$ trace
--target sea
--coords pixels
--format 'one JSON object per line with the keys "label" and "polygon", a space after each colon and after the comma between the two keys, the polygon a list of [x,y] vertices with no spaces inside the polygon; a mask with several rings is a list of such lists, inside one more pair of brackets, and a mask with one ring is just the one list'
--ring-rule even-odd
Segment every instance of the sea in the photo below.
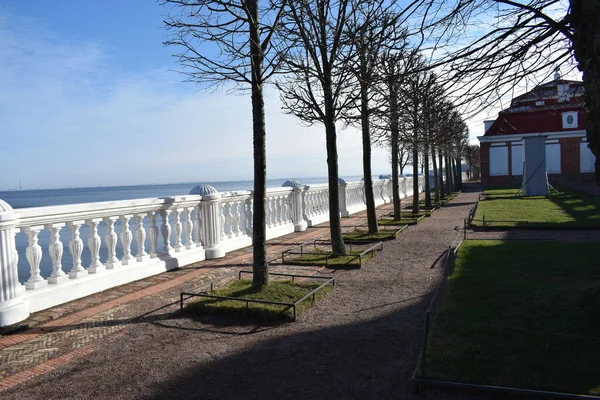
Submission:
{"label": "sea", "polygon": [[[224,181],[220,182],[197,182],[145,185],[87,187],[75,188],[0,191],[0,198],[10,204],[14,209],[36,207],[134,199],[179,196],[188,194],[193,187],[199,184],[210,184],[220,192],[247,190],[252,190],[254,181]],[[30,277],[30,268],[27,258],[26,251],[28,244],[28,238],[25,233],[21,232],[16,235],[16,245],[19,256],[18,267],[19,282],[23,283]],[[43,230],[39,235],[39,244],[42,248],[42,259],[40,265],[41,274],[46,279],[52,272],[52,262],[48,249],[50,241],[50,232]],[[73,264],[69,248],[70,232],[69,228],[65,226],[60,232],[61,240],[64,246],[64,251],[62,259],[62,268],[67,273]],[[91,234],[88,225],[83,225],[80,230],[81,238],[84,243],[82,262],[84,266],[90,265],[91,255],[87,245],[87,240]],[[100,251],[100,258],[103,263],[108,254],[104,238],[107,229],[102,221],[98,227],[99,234],[102,238],[102,245]],[[327,183],[327,177],[313,177],[311,178],[290,178],[306,185]],[[267,188],[279,188],[288,179],[272,179],[267,181]],[[347,181],[360,181],[363,177],[357,176],[342,176]],[[119,240],[117,247],[117,255],[120,259],[123,254],[123,250]],[[122,229],[121,221],[116,221],[115,230],[118,235]],[[133,255],[137,253],[137,245],[134,238],[131,248]],[[135,232],[135,223],[132,218],[130,222],[130,231]],[[145,229],[149,227],[149,222],[147,217],[144,222]],[[149,249],[149,240],[147,236],[145,246]],[[159,232],[159,243],[162,243],[162,238]]]}

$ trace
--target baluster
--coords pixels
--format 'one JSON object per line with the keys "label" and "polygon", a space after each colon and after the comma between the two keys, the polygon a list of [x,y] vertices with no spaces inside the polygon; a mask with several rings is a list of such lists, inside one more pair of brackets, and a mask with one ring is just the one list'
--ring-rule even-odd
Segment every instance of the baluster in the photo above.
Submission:
{"label": "baluster", "polygon": [[183,210],[185,211],[184,217],[185,223],[184,227],[185,231],[185,248],[188,249],[195,247],[195,243],[193,240],[193,230],[194,226],[193,224],[192,215],[193,207],[187,207]]}
{"label": "baluster", "polygon": [[252,235],[253,229],[253,206],[254,202],[253,198],[249,198],[247,201],[248,208],[246,220],[247,220],[247,231],[248,235]]}
{"label": "baluster", "polygon": [[203,247],[203,244],[201,238],[201,234],[203,227],[203,225],[202,214],[201,209],[199,204],[196,208],[196,227],[194,236],[195,238],[196,247]]}
{"label": "baluster", "polygon": [[287,223],[290,219],[289,212],[289,206],[288,202],[289,198],[288,196],[283,196],[281,199],[281,204],[282,212],[281,210],[282,225]]}
{"label": "baluster", "polygon": [[105,264],[107,269],[112,269],[122,265],[116,256],[117,236],[114,228],[115,222],[119,217],[105,217],[104,220],[107,228],[107,232],[105,236],[105,241],[108,251],[108,256]]}
{"label": "baluster", "polygon": [[171,250],[174,250],[170,244],[171,227],[169,223],[169,215],[171,214],[171,210],[161,210],[160,212],[163,220],[161,227],[161,232],[163,237],[164,249],[164,253],[169,254]]}
{"label": "baluster", "polygon": [[147,214],[150,219],[149,238],[150,236],[150,258],[156,258],[158,254],[158,228],[156,222],[157,211],[152,211],[147,213]]}
{"label": "baluster", "polygon": [[49,224],[44,227],[50,231],[50,238],[49,251],[53,266],[53,271],[48,279],[48,283],[53,284],[57,284],[68,280],[69,278],[62,269],[62,264],[61,264],[63,252],[63,245],[60,239],[60,230],[66,225],[63,223],[59,223],[55,224]]}
{"label": "baluster", "polygon": [[182,251],[184,248],[181,237],[183,229],[181,221],[181,209],[179,208],[175,208],[174,211],[174,218],[175,220],[173,232],[175,236],[175,251],[178,252]]}
{"label": "baluster", "polygon": [[82,266],[81,260],[81,256],[83,249],[83,242],[80,236],[80,228],[84,223],[84,221],[74,221],[67,223],[71,230],[72,238],[69,244],[69,248],[71,252],[73,259],[73,266],[69,274],[69,278],[74,279],[79,278],[88,275],[88,271]]}
{"label": "baluster", "polygon": [[326,192],[322,191],[319,194],[319,201],[318,205],[319,209],[319,214],[322,214],[324,211],[324,197],[325,199],[324,193]]}
{"label": "baluster", "polygon": [[34,290],[46,286],[48,282],[40,275],[40,265],[42,257],[42,250],[38,242],[38,237],[39,233],[43,228],[42,226],[26,227],[25,231],[28,237],[28,246],[26,250],[26,257],[30,265],[30,276],[25,284],[26,290]]}
{"label": "baluster", "polygon": [[98,233],[98,225],[102,218],[98,218],[96,219],[90,219],[86,221],[90,229],[90,236],[88,239],[88,247],[90,251],[91,257],[91,263],[88,269],[88,273],[97,273],[105,270],[105,266],[101,263],[99,254],[101,245],[101,239]]}
{"label": "baluster", "polygon": [[239,221],[240,234],[246,234],[248,230],[247,223],[247,208],[246,210],[247,201],[245,200],[240,202],[240,223]]}
{"label": "baluster", "polygon": [[306,221],[309,219],[308,210],[308,199],[307,201],[308,193],[305,187],[301,194],[301,209],[300,214],[302,219]]}
{"label": "baluster", "polygon": [[279,196],[273,198],[273,209],[272,226],[274,227],[279,226],[280,217],[279,212],[280,214],[280,209]]}
{"label": "baluster", "polygon": [[239,228],[240,216],[239,208],[240,206],[240,202],[236,200],[233,204],[232,225],[232,232],[234,236],[238,237],[240,232]]}
{"label": "baluster", "polygon": [[269,229],[271,226],[271,198],[267,197],[266,199],[265,197],[265,223],[266,229]]}
{"label": "baluster", "polygon": [[143,224],[145,215],[139,213],[134,216],[137,224],[136,235],[136,241],[138,246],[138,250],[136,256],[137,261],[142,261],[148,258],[148,255],[145,250],[146,231]]}
{"label": "baluster", "polygon": [[129,222],[132,215],[124,215],[120,217],[122,225],[122,230],[120,235],[121,241],[123,248],[124,253],[121,261],[123,265],[127,265],[132,263],[134,257],[131,253],[131,246],[133,238],[133,235],[129,227]]}
{"label": "baluster", "polygon": [[227,236],[230,240],[232,237],[233,228],[232,230],[233,215],[231,209],[233,206],[233,202],[229,201],[228,203],[227,201],[227,207],[225,208],[226,212],[225,217],[225,233],[227,233]]}
{"label": "baluster", "polygon": [[312,199],[313,193],[309,192],[307,192],[305,198],[305,210],[306,218],[309,219],[311,218],[313,214],[313,210]]}
{"label": "baluster", "polygon": [[317,195],[316,210],[316,214],[319,215],[322,213],[322,207],[323,191],[319,191]]}
{"label": "baluster", "polygon": [[276,199],[276,209],[277,211],[275,217],[275,223],[277,226],[281,226],[283,222],[283,217],[282,213],[283,213],[282,197],[278,196]]}
{"label": "baluster", "polygon": [[226,222],[225,218],[225,214],[226,210],[225,209],[226,205],[224,202],[220,204],[219,209],[219,216],[221,224],[220,241],[221,241],[225,240],[226,236],[225,223]]}
{"label": "baluster", "polygon": [[269,198],[269,207],[268,226],[270,227],[274,227],[276,226],[277,218],[277,203],[276,205],[277,200],[276,197],[273,197]]}

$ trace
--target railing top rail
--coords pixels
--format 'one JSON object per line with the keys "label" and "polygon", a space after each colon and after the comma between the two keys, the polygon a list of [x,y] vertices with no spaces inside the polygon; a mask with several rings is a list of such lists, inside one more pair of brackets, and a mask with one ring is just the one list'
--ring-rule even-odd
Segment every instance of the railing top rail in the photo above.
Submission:
{"label": "railing top rail", "polygon": [[281,187],[277,188],[267,188],[267,195],[278,195],[287,193],[291,193],[293,189],[292,187]]}
{"label": "railing top rail", "polygon": [[329,185],[327,183],[325,184],[321,184],[307,185],[306,187],[308,191],[312,191],[327,190],[329,189]]}
{"label": "railing top rail", "polygon": [[233,200],[237,201],[241,200],[245,200],[252,197],[253,193],[252,191],[247,191],[243,190],[245,191],[237,191],[225,192],[221,193],[223,201],[224,200],[229,201]]}
{"label": "railing top rail", "polygon": [[181,196],[160,198],[153,198],[99,202],[25,208],[15,210],[21,215],[20,227],[36,225],[41,225],[79,220],[148,212],[169,209],[175,205],[186,206],[192,206],[200,202],[203,197],[196,195]]}

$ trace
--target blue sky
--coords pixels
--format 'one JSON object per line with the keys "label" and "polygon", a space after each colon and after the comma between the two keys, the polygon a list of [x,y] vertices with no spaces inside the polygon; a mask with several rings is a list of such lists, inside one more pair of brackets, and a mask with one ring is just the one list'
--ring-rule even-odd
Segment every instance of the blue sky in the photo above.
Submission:
{"label": "blue sky", "polygon": [[[39,188],[179,182],[186,181],[252,179],[251,115],[249,97],[219,93],[207,94],[191,83],[184,83],[175,59],[170,55],[178,49],[161,46],[166,34],[162,21],[168,9],[152,0],[3,0],[0,4],[0,178],[0,190],[18,188],[20,178],[26,188]],[[270,90],[266,91],[268,177],[327,176],[324,133],[321,126],[305,128],[293,117],[281,114],[277,92]],[[355,128],[338,133],[340,175],[362,175],[360,135]],[[386,151],[375,148],[373,156],[373,173],[390,173],[389,157]],[[482,129],[483,117],[473,120],[472,138]]]}
{"label": "blue sky", "polygon": [[[161,46],[166,34],[162,22],[167,9],[151,0],[7,0],[0,4],[0,144],[0,190],[17,188],[21,178],[25,188],[42,188],[156,183],[209,180],[252,179],[251,111],[248,97],[219,93],[207,94],[191,83],[182,83],[183,76],[175,71],[179,67],[171,56],[176,49]],[[320,126],[309,128],[301,126],[295,118],[281,114],[277,92],[267,90],[268,174],[271,179],[296,176],[326,176],[324,132]],[[339,150],[340,174],[345,175],[361,175],[360,134],[355,130],[340,131]],[[390,169],[387,152],[375,149],[374,173],[386,173]]]}

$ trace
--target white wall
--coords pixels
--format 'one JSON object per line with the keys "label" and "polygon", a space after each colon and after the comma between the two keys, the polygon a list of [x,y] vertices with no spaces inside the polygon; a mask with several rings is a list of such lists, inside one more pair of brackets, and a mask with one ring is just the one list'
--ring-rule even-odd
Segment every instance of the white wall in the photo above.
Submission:
{"label": "white wall", "polygon": [[498,147],[492,146],[489,151],[490,169],[490,176],[497,176],[508,175],[508,147],[504,146]]}
{"label": "white wall", "polygon": [[594,169],[595,157],[592,151],[588,147],[588,142],[584,142],[580,144],[580,172],[594,172],[595,168]]}
{"label": "white wall", "polygon": [[561,173],[561,158],[560,143],[553,143],[551,144],[546,144],[545,151],[546,149],[546,171],[549,173],[554,173],[556,174]]}
{"label": "white wall", "polygon": [[511,147],[512,157],[511,167],[513,176],[523,175],[523,148],[521,144],[517,145],[513,143]]}

